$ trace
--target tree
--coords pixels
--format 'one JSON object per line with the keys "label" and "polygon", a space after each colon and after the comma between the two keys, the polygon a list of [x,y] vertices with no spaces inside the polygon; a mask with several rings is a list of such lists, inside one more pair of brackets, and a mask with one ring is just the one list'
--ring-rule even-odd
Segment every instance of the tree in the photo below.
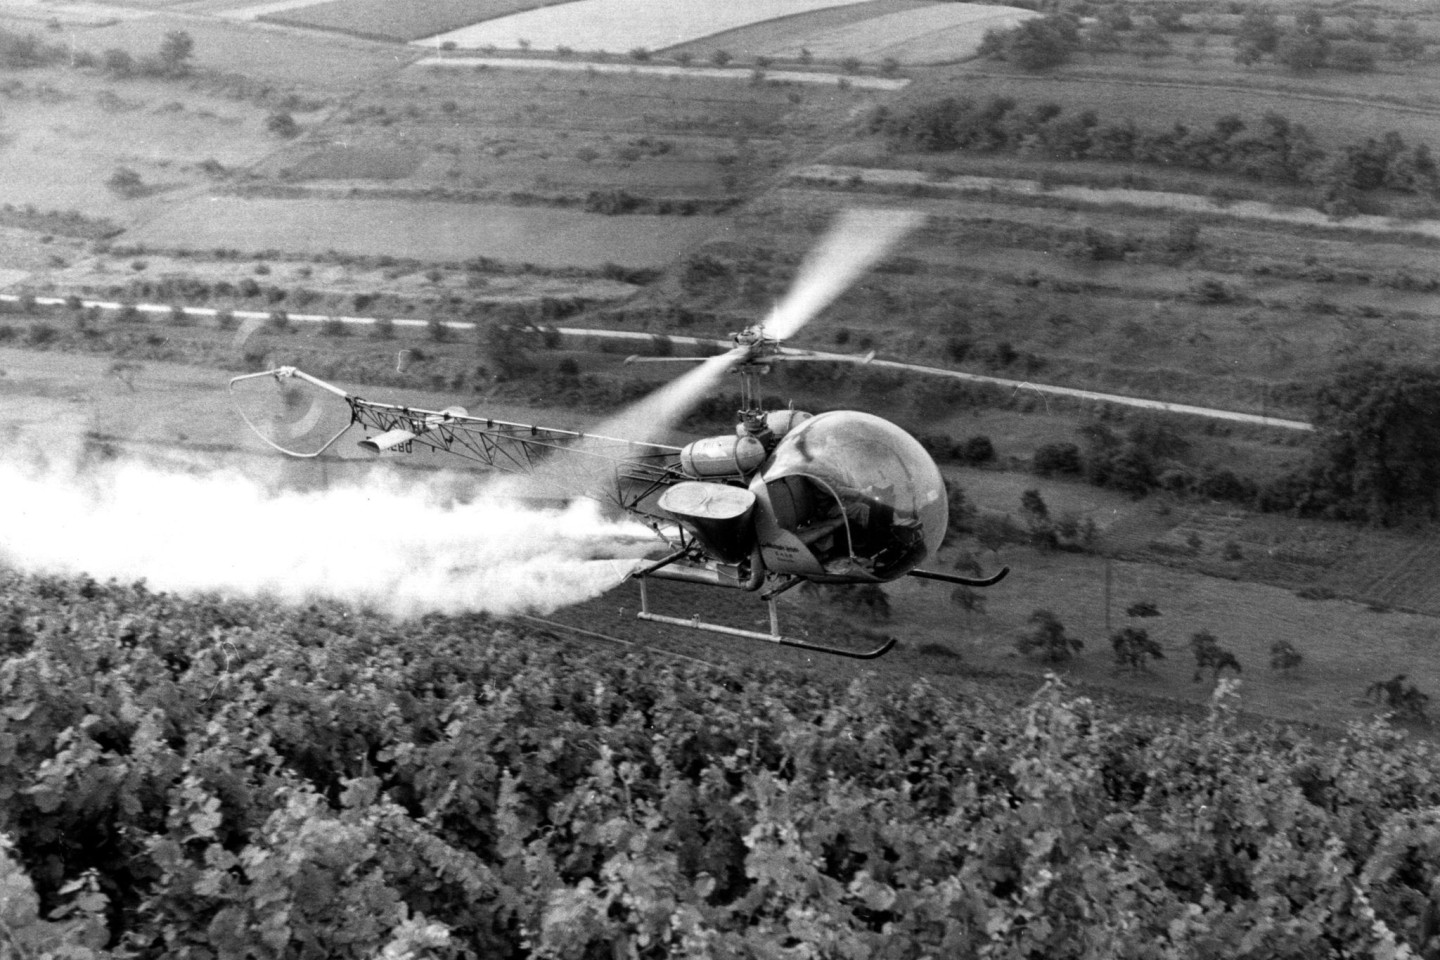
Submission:
{"label": "tree", "polygon": [[119,48],[108,48],[102,54],[103,69],[108,73],[121,78],[129,77],[134,73],[135,67],[134,58],[129,52]]}
{"label": "tree", "polygon": [[1389,364],[1375,360],[1360,360],[1345,364],[1318,390],[1312,417],[1318,437],[1312,474],[1332,500],[1350,507],[1348,512],[1387,526],[1415,513],[1433,517],[1440,513],[1440,369],[1412,364]]}
{"label": "tree", "polygon": [[1065,63],[1074,51],[1080,49],[1081,41],[1075,21],[1066,16],[1055,15],[1027,20],[1011,30],[987,32],[981,46],[980,54],[1007,60],[1025,70],[1038,71],[1051,70]]}
{"label": "tree", "polygon": [[1205,630],[1192,635],[1190,643],[1196,662],[1193,681],[1199,683],[1205,670],[1212,670],[1214,679],[1218,679],[1220,672],[1225,669],[1233,669],[1237,674],[1243,671],[1239,662],[1231,651],[1220,646],[1217,639]]}
{"label": "tree", "polygon": [[1402,62],[1412,62],[1421,58],[1425,54],[1426,41],[1419,37],[1414,21],[1409,19],[1402,19],[1394,24],[1390,38],[1387,44],[1387,53],[1392,59]]}
{"label": "tree", "polygon": [[107,187],[116,193],[128,198],[132,198],[144,192],[145,186],[138,172],[128,167],[122,166],[116,168],[106,182]]}
{"label": "tree", "polygon": [[482,348],[489,358],[496,371],[497,378],[501,380],[511,380],[523,377],[533,372],[537,366],[531,352],[531,333],[523,328],[496,321],[482,328]]}
{"label": "tree", "polygon": [[1117,664],[1130,668],[1131,672],[1137,674],[1145,671],[1149,660],[1164,658],[1163,650],[1159,642],[1149,636],[1147,630],[1126,626],[1112,635],[1111,642]]}
{"label": "tree", "polygon": [[185,30],[166,32],[159,49],[158,58],[161,70],[165,76],[183,76],[190,71],[190,61],[193,55],[194,45],[193,37]]}
{"label": "tree", "polygon": [[1058,539],[1054,523],[1051,519],[1048,506],[1037,489],[1028,489],[1022,492],[1020,507],[1022,515],[1028,531],[1031,544],[1042,549],[1052,549],[1058,546]]}
{"label": "tree", "polygon": [[1256,58],[1275,51],[1281,33],[1277,18],[1274,13],[1257,6],[1252,6],[1245,11],[1234,36],[1234,41],[1237,48],[1237,60],[1239,50],[1248,48],[1254,51]]}
{"label": "tree", "polygon": [[1426,707],[1430,698],[1412,684],[1406,684],[1407,675],[1398,674],[1388,681],[1376,681],[1367,688],[1366,696],[1390,707],[1395,718],[1427,722]]}
{"label": "tree", "polygon": [[946,533],[946,540],[962,535],[970,531],[972,522],[977,514],[976,508],[970,503],[961,486],[945,478],[943,481],[947,496],[948,513]]}
{"label": "tree", "polygon": [[1083,647],[1083,641],[1067,635],[1063,624],[1055,613],[1047,609],[1037,607],[1028,618],[1032,630],[1016,639],[1016,648],[1024,655],[1029,656],[1033,652],[1043,661],[1055,663],[1067,661],[1078,654]]}
{"label": "tree", "polygon": [[1037,448],[1032,458],[1032,471],[1041,476],[1050,476],[1058,474],[1079,474],[1083,466],[1080,450],[1075,443],[1062,442],[1045,444]]}
{"label": "tree", "polygon": [[1288,671],[1298,667],[1303,660],[1303,656],[1296,647],[1288,641],[1283,639],[1273,642],[1270,648],[1270,666],[1273,670]]}
{"label": "tree", "polygon": [[293,138],[299,134],[300,129],[292,114],[287,111],[278,111],[268,115],[265,121],[265,128],[271,133],[285,139]]}
{"label": "tree", "polygon": [[1291,31],[1282,36],[1275,53],[1276,60],[1295,73],[1310,73],[1326,65],[1329,53],[1329,43],[1323,35]]}

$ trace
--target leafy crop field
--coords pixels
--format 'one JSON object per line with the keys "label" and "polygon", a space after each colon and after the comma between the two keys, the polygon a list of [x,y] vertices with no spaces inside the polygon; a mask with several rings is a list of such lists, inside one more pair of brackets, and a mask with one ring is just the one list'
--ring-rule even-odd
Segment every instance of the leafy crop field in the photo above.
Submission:
{"label": "leafy crop field", "polygon": [[268,603],[166,596],[140,586],[0,573],[0,824],[4,935],[25,954],[87,948],[90,955],[286,952],[299,946],[329,957],[586,955],[601,951],[768,956],[787,942],[831,955],[895,958],[969,954],[1126,957],[1238,953],[1407,955],[1430,948],[1440,794],[1434,750],[1370,725],[1324,746],[1278,731],[1240,732],[1223,688],[1205,722],[1127,721],[1051,682],[1024,707],[949,698],[927,683],[890,691],[774,670],[743,671],[579,648],[541,630],[472,617],[397,622],[323,602],[292,610]]}
{"label": "leafy crop field", "polygon": [[574,0],[568,3],[517,14],[432,36],[423,41],[428,46],[451,44],[464,49],[529,46],[545,50],[567,47],[573,50],[623,52],[638,48],[658,50],[752,23],[804,13],[811,10],[852,3],[856,0],[757,0],[739,0],[719,6],[677,5],[666,0]]}
{"label": "leafy crop field", "polygon": [[507,16],[552,3],[557,0],[415,0],[398,4],[390,0],[331,0],[327,2],[291,5],[282,10],[264,13],[260,19],[276,23],[333,31],[371,38],[406,42],[454,30],[488,20]]}

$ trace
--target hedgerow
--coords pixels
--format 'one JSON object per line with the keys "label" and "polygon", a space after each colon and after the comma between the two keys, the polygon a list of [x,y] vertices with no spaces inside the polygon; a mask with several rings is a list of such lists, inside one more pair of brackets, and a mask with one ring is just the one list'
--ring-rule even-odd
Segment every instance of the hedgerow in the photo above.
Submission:
{"label": "hedgerow", "polygon": [[0,835],[0,934],[24,956],[310,957],[387,956],[468,957],[1080,957],[1407,956],[1435,948],[1433,891],[1440,878],[1440,778],[1433,750],[1374,724],[1323,746],[1281,731],[1240,731],[1225,680],[1207,722],[1127,720],[1051,681],[1023,708],[954,698],[926,683],[902,689],[613,655],[481,617],[428,617],[405,623],[323,601],[292,609],[257,600],[186,599],[128,585],[0,572]]}

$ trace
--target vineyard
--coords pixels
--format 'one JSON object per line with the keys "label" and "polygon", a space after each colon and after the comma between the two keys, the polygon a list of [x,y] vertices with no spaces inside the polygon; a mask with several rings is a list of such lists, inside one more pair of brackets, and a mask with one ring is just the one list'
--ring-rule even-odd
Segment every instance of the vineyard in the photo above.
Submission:
{"label": "vineyard", "polygon": [[955,699],[925,683],[903,689],[622,656],[481,616],[400,621],[325,602],[291,609],[266,602],[168,596],[134,585],[0,573],[0,577],[0,935],[12,955],[227,957],[925,957],[1114,957],[1435,956],[1440,928],[1440,780],[1433,750],[1376,725],[1353,728],[1342,742],[1319,745],[1283,731],[1239,731],[1229,690],[1221,684],[1206,722],[1127,720],[1050,682],[1024,704]]}

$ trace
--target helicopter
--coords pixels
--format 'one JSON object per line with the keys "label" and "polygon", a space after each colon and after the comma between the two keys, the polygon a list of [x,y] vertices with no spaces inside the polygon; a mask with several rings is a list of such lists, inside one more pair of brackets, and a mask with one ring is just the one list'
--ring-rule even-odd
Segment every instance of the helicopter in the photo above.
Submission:
{"label": "helicopter", "polygon": [[[877,659],[894,647],[893,636],[869,650],[849,650],[784,634],[775,599],[800,584],[881,584],[908,576],[977,588],[995,585],[1009,573],[1008,566],[987,577],[969,577],[923,569],[920,564],[937,555],[948,524],[948,500],[941,472],[919,441],[894,424],[868,412],[841,410],[814,415],[791,408],[764,410],[755,382],[776,364],[813,361],[865,363],[871,358],[796,349],[784,343],[917,225],[919,215],[903,210],[847,210],[802,264],[790,291],[763,321],[731,335],[726,350],[708,358],[631,356],[626,363],[680,363],[697,365],[590,433],[474,416],[460,405],[433,410],[368,400],[289,365],[238,376],[228,382],[232,398],[243,384],[261,380],[301,384],[342,400],[348,407],[349,421],[311,451],[296,450],[235,404],[242,419],[269,446],[292,457],[319,458],[357,424],[366,434],[358,448],[371,456],[427,449],[526,477],[528,482],[595,499],[639,520],[653,531],[665,552],[631,572],[641,591],[638,619],[858,659]],[[756,593],[768,606],[768,632],[655,613],[650,607],[647,585],[652,580],[676,580]],[[699,401],[732,372],[741,379],[741,406],[734,431],[677,446],[660,442]],[[315,426],[308,414],[291,435]]]}

